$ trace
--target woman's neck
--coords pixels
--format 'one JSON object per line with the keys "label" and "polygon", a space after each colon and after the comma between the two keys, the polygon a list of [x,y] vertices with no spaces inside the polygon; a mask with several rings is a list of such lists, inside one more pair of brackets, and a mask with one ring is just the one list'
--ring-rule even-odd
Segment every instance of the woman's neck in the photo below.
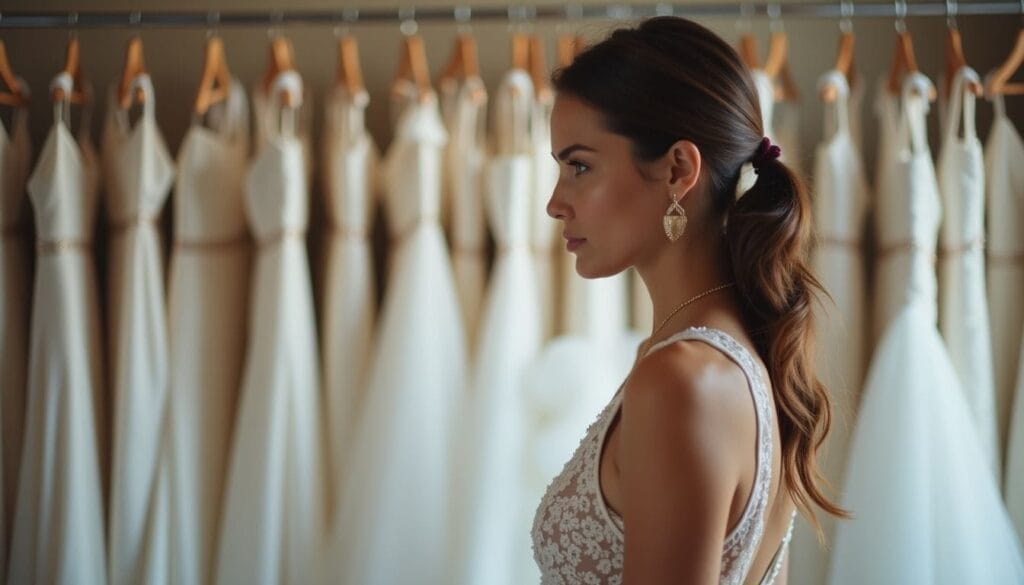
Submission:
{"label": "woman's neck", "polygon": [[[653,303],[653,322],[649,346],[687,327],[702,324],[700,317],[710,305],[718,306],[721,302],[716,297],[734,294],[734,290],[728,289],[703,297],[673,315],[672,312],[684,302],[723,284],[731,283],[734,279],[723,238],[694,234],[684,242],[678,242],[664,247],[658,255],[643,265],[638,264],[637,269],[644,282]],[[663,324],[660,330],[653,331]]]}

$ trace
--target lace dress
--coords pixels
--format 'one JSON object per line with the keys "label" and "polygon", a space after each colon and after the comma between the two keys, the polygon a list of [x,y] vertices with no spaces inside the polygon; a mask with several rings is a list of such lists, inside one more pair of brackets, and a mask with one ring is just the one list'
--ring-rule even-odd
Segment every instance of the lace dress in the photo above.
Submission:
{"label": "lace dress", "polygon": [[[599,463],[606,434],[622,403],[622,386],[588,430],[576,452],[549,487],[536,513],[532,534],[535,559],[542,573],[542,585],[583,583],[621,585],[624,560],[624,520],[607,506],[600,491]],[[754,486],[739,522],[726,537],[723,548],[720,584],[740,584],[746,578],[764,531],[764,518],[771,482],[772,440],[772,416],[767,388],[749,353],[730,336],[719,330],[698,327],[688,329],[652,346],[645,355],[675,341],[697,339],[719,349],[742,368],[747,378],[756,407],[758,439],[757,444],[757,465]],[[789,529],[762,584],[770,585],[779,572],[792,531],[792,519]]]}

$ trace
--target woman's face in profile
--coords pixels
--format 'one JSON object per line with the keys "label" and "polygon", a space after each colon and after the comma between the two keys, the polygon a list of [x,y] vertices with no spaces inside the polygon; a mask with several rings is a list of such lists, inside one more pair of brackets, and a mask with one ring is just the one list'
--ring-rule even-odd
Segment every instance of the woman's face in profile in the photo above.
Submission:
{"label": "woman's face in profile", "polygon": [[606,129],[602,114],[586,103],[568,94],[559,94],[554,105],[551,121],[552,152],[560,167],[558,180],[547,206],[548,215],[561,221],[563,234],[571,252],[576,255],[576,272],[587,279],[614,275],[641,261],[646,252],[665,239],[661,219],[670,203],[670,194],[660,182],[646,179],[640,172],[632,155],[630,140]]}

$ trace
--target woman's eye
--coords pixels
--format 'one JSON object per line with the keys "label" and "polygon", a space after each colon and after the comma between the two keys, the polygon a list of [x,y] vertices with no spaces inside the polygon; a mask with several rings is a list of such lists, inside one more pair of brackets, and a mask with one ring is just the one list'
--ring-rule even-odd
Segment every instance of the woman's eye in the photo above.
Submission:
{"label": "woman's eye", "polygon": [[568,165],[574,169],[574,175],[578,176],[590,169],[586,164],[576,161],[570,161]]}

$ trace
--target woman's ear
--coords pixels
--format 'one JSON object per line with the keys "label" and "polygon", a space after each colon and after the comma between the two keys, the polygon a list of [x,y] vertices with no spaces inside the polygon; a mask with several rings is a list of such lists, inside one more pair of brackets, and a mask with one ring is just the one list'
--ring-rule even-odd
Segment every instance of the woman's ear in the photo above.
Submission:
{"label": "woman's ear", "polygon": [[696,185],[699,179],[702,165],[701,153],[693,141],[681,140],[673,144],[666,154],[665,163],[668,167],[667,177],[669,190],[679,195],[681,200]]}

